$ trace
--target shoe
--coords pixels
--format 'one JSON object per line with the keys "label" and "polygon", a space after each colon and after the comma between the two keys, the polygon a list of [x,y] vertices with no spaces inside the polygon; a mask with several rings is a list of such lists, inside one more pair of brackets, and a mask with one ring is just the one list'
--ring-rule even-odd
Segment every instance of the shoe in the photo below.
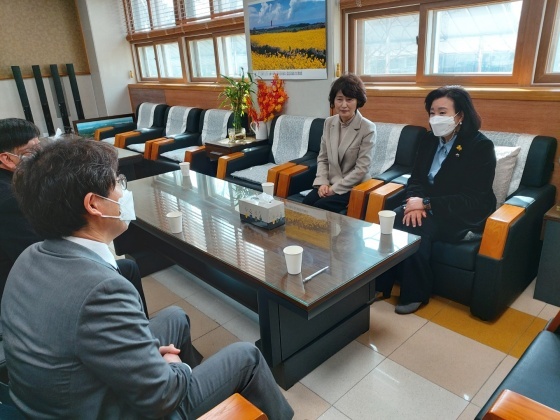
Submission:
{"label": "shoe", "polygon": [[386,292],[376,291],[376,293],[374,297],[368,304],[372,304],[375,302],[387,299],[391,297],[391,293],[390,291]]}
{"label": "shoe", "polygon": [[404,304],[400,304],[395,307],[395,312],[398,314],[410,314],[415,312],[419,309],[422,304],[422,302],[411,302],[413,303]]}

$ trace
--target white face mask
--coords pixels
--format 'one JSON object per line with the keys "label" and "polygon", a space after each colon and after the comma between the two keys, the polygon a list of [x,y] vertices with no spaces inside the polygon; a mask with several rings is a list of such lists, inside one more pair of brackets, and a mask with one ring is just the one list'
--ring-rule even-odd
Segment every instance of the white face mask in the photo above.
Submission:
{"label": "white face mask", "polygon": [[102,196],[98,196],[119,205],[120,212],[119,216],[115,216],[101,215],[101,217],[119,219],[126,222],[127,226],[132,220],[136,220],[134,205],[133,196],[132,192],[128,190],[123,190],[123,194],[118,201],[113,200]]}
{"label": "white face mask", "polygon": [[452,133],[459,123],[455,123],[454,117],[459,114],[458,113],[453,116],[442,116],[438,115],[430,117],[429,122],[431,126],[434,136],[444,137]]}

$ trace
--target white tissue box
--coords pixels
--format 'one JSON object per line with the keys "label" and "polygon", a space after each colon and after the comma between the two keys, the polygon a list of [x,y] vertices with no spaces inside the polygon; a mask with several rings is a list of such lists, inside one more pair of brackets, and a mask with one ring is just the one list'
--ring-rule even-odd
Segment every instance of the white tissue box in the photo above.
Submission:
{"label": "white tissue box", "polygon": [[285,216],[284,203],[273,199],[271,202],[261,201],[256,197],[250,197],[252,198],[240,199],[239,202],[239,208],[240,216],[242,221],[251,223],[257,226],[267,229],[271,229],[285,224]]}

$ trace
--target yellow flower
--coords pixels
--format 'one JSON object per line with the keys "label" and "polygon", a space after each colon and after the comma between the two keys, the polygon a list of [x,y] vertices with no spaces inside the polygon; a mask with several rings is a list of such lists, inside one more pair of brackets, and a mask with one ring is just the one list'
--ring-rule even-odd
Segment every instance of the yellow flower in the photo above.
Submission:
{"label": "yellow flower", "polygon": [[456,149],[459,151],[462,151],[462,147],[463,146],[459,145],[457,147],[456,145]]}

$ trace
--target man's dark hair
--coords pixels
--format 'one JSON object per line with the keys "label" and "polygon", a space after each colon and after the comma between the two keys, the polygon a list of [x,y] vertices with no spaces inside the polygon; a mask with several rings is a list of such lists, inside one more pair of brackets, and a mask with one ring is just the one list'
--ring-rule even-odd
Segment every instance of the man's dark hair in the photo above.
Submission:
{"label": "man's dark hair", "polygon": [[27,144],[33,138],[39,137],[40,133],[36,125],[26,120],[17,118],[9,118],[5,119],[0,119],[0,152],[10,152],[16,148]]}
{"label": "man's dark hair", "polygon": [[334,108],[335,97],[340,90],[345,97],[354,98],[357,100],[357,108],[361,108],[366,103],[367,99],[365,87],[361,79],[353,73],[346,73],[337,79],[332,83],[329,95],[329,101],[331,108]]}
{"label": "man's dark hair", "polygon": [[429,115],[433,101],[442,97],[449,97],[454,103],[455,113],[459,112],[463,113],[461,132],[472,134],[478,131],[481,126],[481,118],[475,109],[469,94],[463,87],[455,85],[444,86],[432,91],[426,96],[425,103],[425,108]]}
{"label": "man's dark hair", "polygon": [[48,239],[57,238],[71,235],[86,225],[84,202],[84,197],[91,192],[106,197],[116,186],[116,172],[118,165],[117,153],[114,147],[106,143],[89,140],[59,140],[36,151],[18,165],[14,174],[14,189],[22,211],[40,236]]}

